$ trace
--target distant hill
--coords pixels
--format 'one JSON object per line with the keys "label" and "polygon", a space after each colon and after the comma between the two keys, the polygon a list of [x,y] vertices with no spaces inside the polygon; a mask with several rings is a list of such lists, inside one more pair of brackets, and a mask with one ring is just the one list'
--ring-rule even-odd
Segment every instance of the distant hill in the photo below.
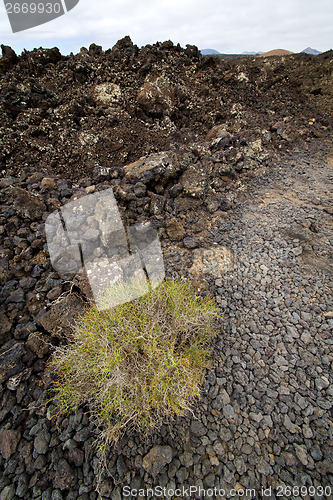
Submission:
{"label": "distant hill", "polygon": [[256,51],[258,52],[250,51],[251,52],[245,51],[244,53],[243,51],[241,55],[259,55],[263,54],[263,51]]}
{"label": "distant hill", "polygon": [[278,56],[289,55],[293,54],[293,52],[283,49],[276,49],[264,53],[259,56],[261,57],[274,56]]}
{"label": "distant hill", "polygon": [[215,50],[216,49],[212,49],[206,48],[208,49],[201,49],[200,51],[202,55],[218,55],[221,53]]}
{"label": "distant hill", "polygon": [[315,49],[310,48],[312,47],[308,47],[301,52],[303,53],[309,54],[313,55],[317,55],[322,53],[321,52]]}

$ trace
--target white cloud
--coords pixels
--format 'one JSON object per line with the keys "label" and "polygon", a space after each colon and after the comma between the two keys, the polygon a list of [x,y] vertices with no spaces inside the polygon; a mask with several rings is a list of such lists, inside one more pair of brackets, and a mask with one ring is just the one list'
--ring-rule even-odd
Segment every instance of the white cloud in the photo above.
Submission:
{"label": "white cloud", "polygon": [[126,35],[130,35],[133,41],[139,46],[169,39],[184,46],[187,43],[195,44],[202,48],[208,47],[229,53],[238,53],[247,50],[270,50],[274,48],[284,48],[297,52],[309,45],[322,51],[330,49],[332,43],[333,5],[331,0],[317,0],[314,6],[313,0],[282,0],[278,2],[271,0],[232,0],[208,0],[204,1],[192,0],[146,0],[140,4],[134,0],[80,0],[79,4],[71,11],[62,17],[33,29],[14,34],[10,30],[3,3],[0,7],[0,28],[1,42],[11,46],[19,53],[25,48],[30,49],[40,46],[58,46],[63,53],[77,52],[82,45],[87,46],[92,42],[103,45],[104,49],[112,47],[117,40]]}

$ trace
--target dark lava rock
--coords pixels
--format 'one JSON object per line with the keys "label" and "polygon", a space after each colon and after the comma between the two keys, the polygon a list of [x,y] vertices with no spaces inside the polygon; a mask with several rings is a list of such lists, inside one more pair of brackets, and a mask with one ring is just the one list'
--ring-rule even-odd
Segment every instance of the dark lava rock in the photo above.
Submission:
{"label": "dark lava rock", "polygon": [[79,467],[83,464],[84,458],[84,453],[83,451],[76,448],[69,450],[68,454],[68,458],[69,462],[73,464],[77,467]]}
{"label": "dark lava rock", "polygon": [[86,308],[82,300],[76,295],[73,294],[69,295],[59,302],[52,305],[48,311],[40,318],[40,323],[43,328],[53,336],[57,337],[68,334],[69,328],[72,327],[74,322],[77,317],[83,314]]}
{"label": "dark lava rock", "polygon": [[196,420],[195,420],[193,421],[192,421],[190,429],[193,434],[199,437],[201,437],[205,435],[207,431],[206,427],[200,421]]}
{"label": "dark lava rock", "polygon": [[6,342],[5,341],[8,337],[8,333],[10,332],[12,325],[12,324],[8,317],[4,312],[0,311],[0,323],[1,327],[0,334],[0,342],[2,343]]}
{"label": "dark lava rock", "polygon": [[18,62],[18,58],[14,50],[10,47],[2,44],[1,46],[2,52],[2,57],[0,60],[0,73],[2,73],[10,69]]}
{"label": "dark lava rock", "polygon": [[139,90],[137,96],[137,102],[144,110],[148,114],[159,116],[160,115],[168,115],[171,113],[173,106],[173,97],[174,91],[169,81],[164,76],[158,76],[146,81],[143,86]]}
{"label": "dark lava rock", "polygon": [[193,249],[198,247],[200,246],[200,242],[198,238],[196,237],[186,236],[183,240],[184,246],[189,249]]}
{"label": "dark lava rock", "polygon": [[72,468],[65,459],[61,458],[56,465],[56,471],[55,476],[53,482],[54,487],[63,490],[69,489],[73,484],[75,480],[75,474]]}
{"label": "dark lava rock", "polygon": [[20,433],[18,431],[8,430],[4,429],[0,431],[0,451],[3,457],[3,458],[7,460],[16,450],[20,437]]}
{"label": "dark lava rock", "polygon": [[164,187],[170,180],[175,178],[180,171],[180,168],[178,158],[176,154],[172,152],[162,152],[160,153],[155,153],[145,157],[143,157],[136,161],[124,167],[126,179],[132,182],[140,181],[145,184],[149,184],[151,181]]}
{"label": "dark lava rock", "polygon": [[49,347],[47,343],[47,339],[46,336],[39,332],[34,332],[29,334],[29,336],[26,342],[26,346],[34,353],[40,358],[43,358],[49,351]]}
{"label": "dark lava rock", "polygon": [[176,241],[180,241],[185,235],[185,231],[181,223],[176,220],[178,219],[172,218],[167,223],[166,227],[167,233],[170,239]]}
{"label": "dark lava rock", "polygon": [[47,453],[50,439],[50,435],[48,431],[45,429],[41,429],[37,434],[34,440],[34,449],[36,453],[41,454],[43,455]]}
{"label": "dark lava rock", "polygon": [[13,189],[13,196],[15,200],[14,204],[18,213],[27,218],[33,220],[40,219],[43,213],[46,209],[46,207],[42,199],[42,198],[23,189],[17,187]]}
{"label": "dark lava rock", "polygon": [[23,370],[22,358],[26,352],[24,345],[20,343],[14,343],[14,344],[10,341],[2,347],[0,355],[0,383],[7,380],[13,375]]}
{"label": "dark lava rock", "polygon": [[147,189],[146,188],[145,184],[141,182],[139,182],[134,185],[134,192],[137,197],[144,197],[146,194]]}
{"label": "dark lava rock", "polygon": [[8,300],[8,302],[15,302],[13,303],[25,302],[25,295],[23,290],[21,289],[17,289],[9,295]]}
{"label": "dark lava rock", "polygon": [[148,454],[144,456],[142,464],[143,468],[154,477],[159,474],[165,465],[171,462],[172,458],[172,448],[169,446],[155,446],[150,450]]}
{"label": "dark lava rock", "polygon": [[175,184],[169,189],[169,193],[172,198],[175,198],[181,194],[182,190],[182,185],[180,184]]}

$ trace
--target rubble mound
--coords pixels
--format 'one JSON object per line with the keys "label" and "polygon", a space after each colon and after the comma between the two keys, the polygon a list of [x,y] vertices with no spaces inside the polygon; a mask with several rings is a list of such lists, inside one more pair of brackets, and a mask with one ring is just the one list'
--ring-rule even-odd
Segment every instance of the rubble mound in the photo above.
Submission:
{"label": "rubble mound", "polygon": [[95,167],[122,167],[149,154],[177,148],[181,144],[203,141],[211,128],[220,125],[239,140],[254,141],[263,140],[265,148],[276,149],[312,135],[324,135],[331,124],[333,105],[332,89],[330,85],[332,70],[332,52],[327,52],[315,58],[306,54],[293,55],[286,58],[238,58],[225,60],[219,56],[202,56],[197,47],[188,45],[184,48],[169,41],[139,48],[126,36],[106,51],[94,44],[74,55],[62,56],[57,48],[25,51],[18,57],[10,47],[3,46],[0,62],[1,129],[0,140],[0,169],[7,175],[17,174],[26,169],[67,177],[74,180],[91,175]]}

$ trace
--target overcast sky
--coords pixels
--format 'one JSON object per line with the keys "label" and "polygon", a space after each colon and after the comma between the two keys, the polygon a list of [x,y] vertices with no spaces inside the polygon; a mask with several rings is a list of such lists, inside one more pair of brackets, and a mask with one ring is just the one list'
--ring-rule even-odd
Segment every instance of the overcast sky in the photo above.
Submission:
{"label": "overcast sky", "polygon": [[197,45],[200,49],[213,48],[224,53],[241,53],[245,51],[266,51],[278,48],[299,52],[309,46],[323,52],[333,48],[333,0],[144,0],[140,3],[136,0],[80,0],[77,6],[61,17],[35,28],[13,34],[6,13],[4,3],[0,1],[0,42],[13,48],[19,54],[24,49],[31,50],[36,47],[58,47],[63,54],[77,53],[82,46],[88,47],[93,42],[101,45],[106,49],[113,46],[117,40],[128,34],[138,46],[169,39],[184,46],[189,43]]}

